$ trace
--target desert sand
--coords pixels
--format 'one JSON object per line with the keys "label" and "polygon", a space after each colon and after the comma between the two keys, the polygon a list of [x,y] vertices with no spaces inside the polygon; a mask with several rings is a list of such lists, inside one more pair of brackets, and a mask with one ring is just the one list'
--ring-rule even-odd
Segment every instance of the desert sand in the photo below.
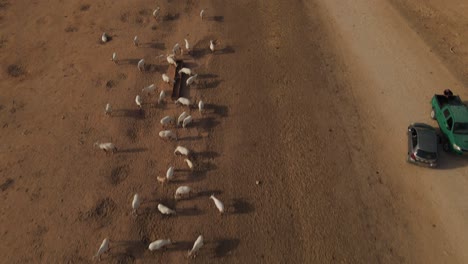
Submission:
{"label": "desert sand", "polygon": [[[468,177],[467,158],[441,152],[440,167],[435,170],[406,164],[406,127],[412,122],[423,122],[438,126],[429,116],[431,97],[447,88],[468,99],[466,67],[468,34],[464,28],[468,6],[462,0],[290,1],[146,1],[23,1],[1,0],[0,5],[0,139],[0,245],[1,263],[92,263],[103,238],[110,238],[110,250],[101,256],[102,263],[467,263],[468,226],[465,188]],[[176,106],[171,98],[157,105],[160,90],[172,93],[172,86],[162,81],[161,74],[175,72],[164,58],[178,42],[183,48],[185,37],[192,46],[191,53],[176,56],[198,75],[198,80],[181,94],[194,102],[205,101],[204,115],[195,107]],[[169,126],[179,136],[177,141],[162,140],[157,134],[163,129],[159,121],[166,115],[176,117],[184,111],[189,112],[195,121],[185,129]],[[195,170],[189,170],[183,159],[172,152],[178,144],[191,149]],[[184,184],[196,191],[190,198],[174,201],[174,191]],[[186,255],[199,234],[204,236],[205,244],[194,259]],[[174,243],[161,251],[148,251],[149,243],[158,239],[171,239]],[[96,141],[113,142],[119,151],[107,154],[93,146]],[[174,181],[162,184],[156,180],[171,166],[175,167]],[[213,193],[223,202],[227,211],[221,216],[209,198]],[[163,216],[157,209],[159,202],[177,211],[175,216]],[[131,205],[135,192],[142,198],[141,206],[134,215]],[[145,94],[141,89],[151,84],[156,84],[157,93]],[[137,61],[146,59],[145,72],[137,70]],[[135,103],[135,95],[143,96],[142,110]],[[151,14],[158,5],[162,9],[157,20]],[[106,43],[100,42],[103,31],[112,38]],[[217,40],[215,53],[209,50],[210,40]],[[106,103],[112,104],[112,115],[105,115]],[[117,52],[118,63],[111,62],[112,52]],[[204,20],[199,17],[200,9],[206,9]],[[140,45],[133,45],[133,36],[138,36]]]}

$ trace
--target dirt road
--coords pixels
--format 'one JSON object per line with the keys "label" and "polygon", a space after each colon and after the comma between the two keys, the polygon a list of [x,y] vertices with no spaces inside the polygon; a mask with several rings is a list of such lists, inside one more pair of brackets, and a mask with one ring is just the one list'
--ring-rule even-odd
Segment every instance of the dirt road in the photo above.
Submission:
{"label": "dirt road", "polygon": [[[428,102],[433,94],[448,86],[467,99],[468,93],[462,89],[462,57],[453,64],[434,40],[438,35],[418,30],[421,21],[408,19],[407,12],[437,1],[422,2],[356,0],[352,4],[337,0],[287,3],[283,1],[169,1],[161,4],[161,16],[155,20],[151,15],[155,6],[148,1],[139,0],[131,3],[60,1],[30,3],[0,1],[1,44],[0,57],[3,62],[0,83],[0,137],[0,192],[2,212],[0,216],[0,252],[7,263],[89,263],[104,237],[111,238],[111,251],[103,256],[103,263],[184,263],[444,263],[464,263],[468,258],[464,250],[468,229],[465,214],[466,159],[442,153],[440,170],[429,170],[405,164],[406,125],[417,120],[430,123]],[[207,112],[202,116],[196,109],[177,108],[170,100],[163,106],[154,104],[158,95],[142,95],[142,87],[155,83],[159,90],[170,91],[170,86],[162,82],[160,74],[168,71],[168,65],[157,55],[170,53],[175,42],[182,44],[185,37],[192,43],[192,54],[182,56],[189,67],[199,74],[198,83],[183,94],[196,102],[204,100]],[[189,111],[195,118],[194,126],[178,130],[178,142],[165,142],[158,138],[159,120],[166,115],[177,116],[183,111]],[[177,144],[186,146],[194,152],[195,172],[187,170],[182,158],[172,155]],[[189,185],[198,193],[190,199],[176,202],[172,197],[178,185]],[[97,140],[114,141],[120,151],[108,156],[92,147]],[[170,237],[175,243],[163,252],[148,252],[148,242]],[[194,260],[185,257],[199,234],[205,237],[205,245]],[[164,175],[170,165],[176,168],[176,181],[165,185],[158,183],[155,177]],[[213,193],[225,203],[228,212],[221,217],[208,198]],[[157,209],[158,202],[175,208],[178,214],[172,217],[161,216]],[[132,214],[131,199],[136,192],[144,200],[137,216]],[[431,12],[444,22],[442,6],[434,4]],[[135,63],[143,57],[147,63],[146,72],[139,73]],[[108,32],[113,38],[108,44],[99,44],[101,32]],[[139,111],[133,100],[138,93],[144,97],[143,110]],[[218,40],[217,51],[211,55],[208,48],[210,38]],[[109,101],[115,110],[110,118],[104,114],[104,107]],[[112,52],[118,52],[118,65],[110,61]],[[142,44],[137,48],[131,43],[136,34]],[[205,20],[199,18],[201,8],[207,8]],[[461,51],[463,42],[459,39],[456,51]],[[14,19],[20,12],[26,19]]]}

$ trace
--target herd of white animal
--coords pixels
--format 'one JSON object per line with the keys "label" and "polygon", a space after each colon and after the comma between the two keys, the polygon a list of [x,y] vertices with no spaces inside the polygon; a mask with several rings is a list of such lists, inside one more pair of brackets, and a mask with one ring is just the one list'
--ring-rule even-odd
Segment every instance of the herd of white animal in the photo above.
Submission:
{"label": "herd of white animal", "polygon": [[[187,157],[183,160],[191,170],[195,169],[190,157],[192,153],[185,147],[181,146],[177,146],[174,152],[175,155],[181,155]],[[159,239],[150,243],[148,247],[150,251],[160,250],[174,243],[169,239]],[[174,195],[174,199],[177,200],[184,198],[189,198],[193,191],[189,186],[179,186]],[[175,56],[178,53],[182,55],[184,51],[177,42],[172,49],[173,53],[166,56],[167,62],[177,68]],[[193,117],[184,111],[177,119],[177,128],[181,125],[184,129],[193,122]],[[186,81],[186,86],[193,85],[199,75],[193,73],[191,69],[185,67],[179,70],[178,74],[185,74],[190,76]],[[188,253],[188,257],[194,256],[201,248],[204,244],[204,238],[200,234],[195,241],[192,248]],[[95,146],[106,152],[116,152],[118,148],[112,143],[108,142],[106,143],[96,142]],[[102,242],[95,256],[100,259],[102,254],[109,250],[110,238],[105,238]],[[157,180],[162,183],[167,183],[174,179],[174,167],[170,167],[167,171],[165,177],[157,177]],[[159,132],[159,136],[164,139],[174,140],[178,139],[177,134],[171,130],[163,130]],[[164,215],[177,215],[176,211],[160,203],[157,207],[160,213]],[[137,211],[141,204],[141,197],[135,193],[131,204],[134,214],[137,215]],[[212,194],[209,199],[213,200],[215,206],[222,215],[225,211],[224,204]],[[181,105],[190,107],[192,103],[188,98],[180,97],[175,102],[176,105]],[[164,128],[175,121],[171,116],[166,116],[161,119],[160,123]],[[156,86],[152,84],[143,88],[141,92],[150,93],[156,91]],[[145,72],[145,59],[140,59],[137,64],[138,71]],[[158,104],[162,104],[166,97],[166,93],[163,89],[159,94]],[[135,98],[136,105],[141,109],[143,105],[142,97],[138,94]],[[108,102],[105,107],[105,111],[106,115],[112,115],[112,106]],[[162,80],[169,84],[174,82],[167,74],[162,74]],[[159,19],[161,8],[157,7],[152,13],[155,19]],[[198,103],[198,109],[201,115],[204,111],[204,102],[200,100]],[[212,53],[215,51],[216,42],[211,39],[209,47]],[[104,32],[101,37],[102,42],[105,43],[111,38]],[[184,39],[186,52],[190,54],[190,45],[187,39]],[[117,53],[113,52],[111,61],[118,63]],[[199,14],[201,19],[204,20],[206,9],[202,9]],[[133,40],[134,46],[139,46],[139,39],[136,35]]]}

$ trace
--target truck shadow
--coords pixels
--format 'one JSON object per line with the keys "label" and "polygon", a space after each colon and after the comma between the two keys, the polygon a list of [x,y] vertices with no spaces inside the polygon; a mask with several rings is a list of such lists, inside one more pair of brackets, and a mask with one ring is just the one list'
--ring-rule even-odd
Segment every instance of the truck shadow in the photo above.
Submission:
{"label": "truck shadow", "polygon": [[452,152],[451,151],[447,152],[443,150],[443,144],[445,140],[439,127],[435,127],[436,132],[438,136],[438,157],[439,155],[438,165],[437,169],[444,170],[448,170],[468,166],[468,159],[466,156],[458,155]]}
{"label": "truck shadow", "polygon": [[446,152],[442,150],[442,146],[439,146],[439,160],[437,169],[442,170],[448,170],[457,168],[466,167],[468,166],[468,160],[466,156],[458,155],[454,153],[448,152]]}

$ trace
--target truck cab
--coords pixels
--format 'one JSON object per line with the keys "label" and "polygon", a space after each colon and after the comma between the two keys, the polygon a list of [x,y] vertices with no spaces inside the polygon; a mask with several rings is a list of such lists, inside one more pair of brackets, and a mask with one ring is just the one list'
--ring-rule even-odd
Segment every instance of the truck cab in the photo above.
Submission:
{"label": "truck cab", "polygon": [[435,95],[431,101],[432,107],[431,117],[437,120],[441,131],[444,136],[443,149],[446,151],[451,151],[458,154],[468,154],[468,108],[461,100],[459,96],[453,96]]}

